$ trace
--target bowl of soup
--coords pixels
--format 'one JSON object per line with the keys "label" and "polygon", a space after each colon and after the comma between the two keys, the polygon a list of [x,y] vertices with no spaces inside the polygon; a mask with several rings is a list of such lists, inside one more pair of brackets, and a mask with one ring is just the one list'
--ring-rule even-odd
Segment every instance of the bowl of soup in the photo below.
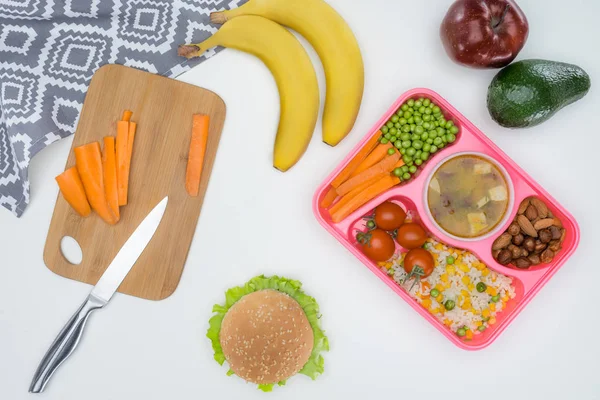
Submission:
{"label": "bowl of soup", "polygon": [[434,169],[426,181],[425,196],[426,209],[430,218],[439,229],[455,239],[464,240],[480,240],[491,236],[498,232],[507,221],[514,203],[514,187],[506,169],[490,156],[476,152],[464,152],[455,154],[441,161]]}

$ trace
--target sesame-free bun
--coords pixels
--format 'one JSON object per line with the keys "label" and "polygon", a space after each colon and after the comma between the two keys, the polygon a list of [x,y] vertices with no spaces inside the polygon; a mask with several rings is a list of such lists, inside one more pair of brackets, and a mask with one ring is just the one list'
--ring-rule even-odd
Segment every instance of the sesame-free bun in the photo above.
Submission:
{"label": "sesame-free bun", "polygon": [[314,346],[314,337],[312,328],[303,310],[296,300],[285,294],[275,290],[268,289],[251,293],[245,296],[231,307],[222,321],[219,340],[226,359],[232,371],[237,375],[247,381],[258,384],[272,384],[287,379],[300,371],[309,359]]}

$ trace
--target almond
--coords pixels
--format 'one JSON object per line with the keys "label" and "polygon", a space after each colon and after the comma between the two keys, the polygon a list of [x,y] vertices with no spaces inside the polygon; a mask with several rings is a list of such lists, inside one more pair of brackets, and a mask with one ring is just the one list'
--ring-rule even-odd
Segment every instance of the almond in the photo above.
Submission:
{"label": "almond", "polygon": [[527,208],[524,214],[531,222],[537,218],[538,218],[538,213],[537,208],[530,204]]}
{"label": "almond", "polygon": [[538,236],[537,230],[536,230],[531,222],[525,215],[518,215],[520,216],[516,219],[522,231],[527,235],[532,237],[537,238]]}
{"label": "almond", "polygon": [[530,204],[530,200],[529,198],[525,198],[521,203],[518,209],[518,213],[516,214],[520,215],[524,214],[527,208]]}
{"label": "almond", "polygon": [[549,212],[548,208],[544,202],[537,198],[531,198],[530,203],[537,209],[538,215],[541,218],[545,218],[547,217]]}
{"label": "almond", "polygon": [[534,229],[538,231],[544,229],[548,228],[554,224],[554,219],[552,218],[544,218],[546,219],[541,219],[539,220],[533,225]]}
{"label": "almond", "polygon": [[511,243],[512,237],[509,233],[504,233],[496,239],[493,243],[492,248],[492,250],[501,250],[505,248]]}

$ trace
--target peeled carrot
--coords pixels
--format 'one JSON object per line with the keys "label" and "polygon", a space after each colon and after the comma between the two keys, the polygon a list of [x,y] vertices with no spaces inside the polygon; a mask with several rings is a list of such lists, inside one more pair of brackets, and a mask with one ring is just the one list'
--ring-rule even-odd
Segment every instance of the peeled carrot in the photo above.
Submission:
{"label": "peeled carrot", "polygon": [[125,121],[119,121],[117,124],[116,153],[117,177],[119,206],[127,205],[128,189],[128,158],[129,152],[128,148],[129,144],[129,122]]}
{"label": "peeled carrot", "polygon": [[131,163],[133,152],[133,147],[137,128],[137,124],[134,122],[129,122],[128,143],[127,166],[127,193],[129,193],[130,180],[131,170]]}
{"label": "peeled carrot", "polygon": [[193,123],[192,136],[191,140],[186,173],[186,190],[190,196],[198,196],[207,143],[210,119],[208,115],[195,114],[193,117]]}
{"label": "peeled carrot", "polygon": [[102,158],[104,181],[104,186],[106,198],[117,221],[120,219],[120,215],[117,182],[117,169],[116,160],[115,137],[109,136],[104,138],[104,149]]}
{"label": "peeled carrot", "polygon": [[334,187],[330,187],[328,191],[321,201],[320,206],[323,208],[329,208],[333,203],[338,196],[335,188]]}
{"label": "peeled carrot", "polygon": [[358,166],[373,150],[377,145],[382,134],[382,131],[377,131],[359,151],[356,155],[342,170],[336,177],[332,182],[331,185],[335,188],[339,187],[342,183],[346,181]]}
{"label": "peeled carrot", "polygon": [[92,212],[80,177],[76,167],[71,167],[55,178],[62,194],[65,199],[78,214],[84,217],[88,216]]}
{"label": "peeled carrot", "polygon": [[392,155],[387,155],[380,161],[376,164],[352,178],[348,180],[336,189],[339,196],[349,192],[358,186],[376,176],[393,170],[395,165],[400,159],[400,155],[397,151]]}
{"label": "peeled carrot", "polygon": [[133,112],[129,110],[125,110],[123,113],[122,117],[122,121],[126,121],[128,122],[130,121],[133,114]]}
{"label": "peeled carrot", "polygon": [[403,166],[405,164],[403,160],[401,158],[394,166],[392,169],[392,171]]}
{"label": "peeled carrot", "polygon": [[389,149],[393,147],[391,143],[384,144],[380,144],[365,158],[350,176],[349,178],[352,178],[356,176],[379,162],[385,158]]}
{"label": "peeled carrot", "polygon": [[341,199],[329,209],[330,216],[336,212],[343,206],[346,204],[353,198],[365,189],[384,177],[387,174],[383,173],[385,174],[378,175],[367,181],[341,197]]}
{"label": "peeled carrot", "polygon": [[362,191],[357,195],[351,199],[348,203],[341,207],[332,216],[333,223],[339,223],[353,212],[377,196],[401,182],[397,176],[385,175],[385,176]]}
{"label": "peeled carrot", "polygon": [[101,153],[98,141],[74,148],[77,170],[81,178],[87,198],[93,210],[106,222],[112,225],[116,224],[117,220],[109,205],[105,194]]}

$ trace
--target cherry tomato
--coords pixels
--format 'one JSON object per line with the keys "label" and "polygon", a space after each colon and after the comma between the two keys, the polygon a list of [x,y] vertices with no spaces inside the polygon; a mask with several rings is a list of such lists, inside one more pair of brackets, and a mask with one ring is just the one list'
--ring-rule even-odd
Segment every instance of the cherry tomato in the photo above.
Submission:
{"label": "cherry tomato", "polygon": [[387,261],[393,256],[395,249],[394,241],[388,233],[380,229],[375,229],[365,233],[362,232],[357,235],[357,239],[364,254],[370,259],[377,262]]}
{"label": "cherry tomato", "polygon": [[397,234],[396,240],[403,248],[408,249],[414,249],[420,247],[425,243],[427,239],[427,235],[425,231],[419,224],[413,223],[408,223],[403,225],[398,229]]}
{"label": "cherry tomato", "polygon": [[[404,269],[408,274],[412,274],[420,279],[428,277],[433,271],[435,266],[433,256],[426,250],[422,248],[416,248],[409,251],[406,255],[404,259]],[[421,268],[421,270],[416,270],[417,267]]]}
{"label": "cherry tomato", "polygon": [[374,220],[377,226],[382,229],[388,231],[392,231],[399,228],[404,222],[406,218],[406,214],[404,210],[398,205],[394,203],[388,201],[381,204],[375,208],[374,215]]}

